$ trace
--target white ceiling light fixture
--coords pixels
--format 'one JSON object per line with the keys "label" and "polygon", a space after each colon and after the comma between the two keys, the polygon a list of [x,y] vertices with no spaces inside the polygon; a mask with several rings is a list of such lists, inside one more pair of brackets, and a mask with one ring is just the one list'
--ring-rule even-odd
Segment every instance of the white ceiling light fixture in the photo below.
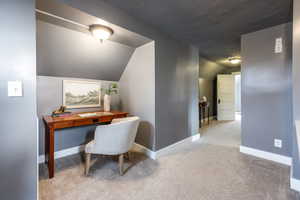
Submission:
{"label": "white ceiling light fixture", "polygon": [[230,63],[236,65],[236,64],[240,64],[241,62],[241,58],[239,57],[229,57],[228,60]]}
{"label": "white ceiling light fixture", "polygon": [[110,27],[98,24],[94,24],[90,26],[89,29],[93,36],[98,39],[102,42],[103,40],[107,40],[111,35],[113,35],[114,32]]}

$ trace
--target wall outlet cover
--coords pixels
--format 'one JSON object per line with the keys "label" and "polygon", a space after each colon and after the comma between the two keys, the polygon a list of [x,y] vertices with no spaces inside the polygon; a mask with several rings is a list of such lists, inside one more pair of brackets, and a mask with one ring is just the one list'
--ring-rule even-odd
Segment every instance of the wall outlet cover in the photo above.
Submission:
{"label": "wall outlet cover", "polygon": [[278,139],[274,139],[274,146],[278,148],[282,148],[282,140]]}

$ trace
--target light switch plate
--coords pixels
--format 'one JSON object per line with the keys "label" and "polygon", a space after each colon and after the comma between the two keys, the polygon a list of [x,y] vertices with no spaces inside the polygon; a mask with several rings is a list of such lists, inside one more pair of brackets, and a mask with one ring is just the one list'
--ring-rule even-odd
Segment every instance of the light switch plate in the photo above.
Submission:
{"label": "light switch plate", "polygon": [[274,139],[274,146],[278,148],[282,148],[282,140],[278,139]]}
{"label": "light switch plate", "polygon": [[8,81],[8,96],[11,97],[19,97],[23,96],[23,94],[22,81]]}
{"label": "light switch plate", "polygon": [[276,38],[275,43],[275,53],[282,53],[283,45],[281,36],[280,38]]}

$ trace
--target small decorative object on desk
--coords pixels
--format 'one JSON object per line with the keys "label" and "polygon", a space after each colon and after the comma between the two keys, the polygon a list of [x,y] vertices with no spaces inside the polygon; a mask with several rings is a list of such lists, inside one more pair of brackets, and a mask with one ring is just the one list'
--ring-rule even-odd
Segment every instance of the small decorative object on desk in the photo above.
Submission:
{"label": "small decorative object on desk", "polygon": [[204,96],[200,99],[199,104],[200,102],[200,106],[205,107],[209,106],[208,105],[207,97],[205,96]]}
{"label": "small decorative object on desk", "polygon": [[71,114],[71,112],[66,111],[66,107],[65,106],[61,106],[60,108],[52,112],[52,117],[56,117],[63,116]]}
{"label": "small decorative object on desk", "polygon": [[103,89],[103,88],[101,89],[105,91],[104,100],[104,110],[105,112],[109,112],[110,111],[111,97],[112,94],[117,94],[118,92],[118,88],[116,83],[113,83],[109,85],[107,89]]}

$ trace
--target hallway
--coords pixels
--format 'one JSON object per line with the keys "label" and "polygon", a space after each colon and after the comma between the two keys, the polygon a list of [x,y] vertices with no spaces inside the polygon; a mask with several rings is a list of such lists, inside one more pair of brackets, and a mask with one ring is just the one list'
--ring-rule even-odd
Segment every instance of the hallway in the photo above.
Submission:
{"label": "hallway", "polygon": [[212,120],[208,126],[206,122],[205,122],[203,127],[199,129],[201,136],[202,141],[205,143],[224,146],[233,147],[239,148],[241,140],[241,114],[237,113],[236,116],[236,120],[234,121],[222,121]]}

